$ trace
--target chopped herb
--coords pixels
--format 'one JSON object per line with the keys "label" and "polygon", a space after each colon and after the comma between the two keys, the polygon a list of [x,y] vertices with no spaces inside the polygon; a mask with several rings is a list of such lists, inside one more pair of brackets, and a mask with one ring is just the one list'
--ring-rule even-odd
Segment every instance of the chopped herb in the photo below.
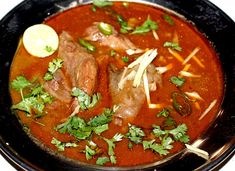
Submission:
{"label": "chopped herb", "polygon": [[88,51],[93,52],[96,50],[95,46],[94,46],[90,43],[87,41],[83,39],[79,38],[79,44],[88,50]]}
{"label": "chopped herb", "polygon": [[173,26],[174,24],[174,20],[168,15],[164,15],[163,17],[165,21],[169,24]]}
{"label": "chopped herb", "polygon": [[64,151],[65,149],[65,147],[75,147],[79,146],[75,143],[67,142],[62,142],[53,137],[52,142],[51,140],[51,144],[55,145],[58,149],[58,151]]}
{"label": "chopped herb", "polygon": [[50,46],[46,45],[45,50],[50,53],[54,51],[56,51]]}
{"label": "chopped herb", "polygon": [[176,124],[175,120],[171,117],[167,117],[167,119],[163,122],[163,126],[166,127],[173,127],[171,126],[175,127],[176,125]]}
{"label": "chopped herb", "polygon": [[129,58],[127,56],[123,56],[125,57],[122,57],[122,61],[126,63],[130,62],[129,61]]}
{"label": "chopped herb", "polygon": [[55,129],[61,133],[68,133],[76,138],[82,140],[87,139],[92,135],[92,131],[93,132],[99,135],[103,132],[107,130],[108,130],[108,123],[113,120],[112,119],[111,117],[113,114],[113,110],[111,109],[105,109],[103,113],[93,118],[88,122],[87,122],[83,119],[77,116],[73,116],[68,118],[64,123],[57,125]]}
{"label": "chopped herb", "polygon": [[85,149],[85,151],[86,159],[89,160],[93,157],[91,156],[94,156],[96,153],[96,151],[92,149],[88,146],[86,144]]}
{"label": "chopped herb", "polygon": [[123,135],[118,133],[114,135],[112,139],[108,139],[103,137],[103,138],[106,142],[108,145],[108,154],[110,157],[110,159],[111,163],[116,164],[116,159],[114,151],[115,146],[115,142],[118,142],[122,140],[123,136]]}
{"label": "chopped herb", "polygon": [[93,5],[99,7],[111,6],[114,4],[112,2],[105,0],[93,0]]}
{"label": "chopped herb", "polygon": [[128,24],[123,18],[121,15],[117,15],[117,19],[118,21],[121,26],[120,32],[126,34],[124,33],[129,33],[127,32],[133,30],[133,28],[129,26],[128,25]]}
{"label": "chopped herb", "polygon": [[157,30],[158,28],[158,27],[157,23],[151,20],[149,15],[147,19],[141,26],[136,27],[132,33],[133,34],[141,34],[146,33],[152,30]]}
{"label": "chopped herb", "polygon": [[169,109],[168,108],[164,108],[162,111],[157,114],[157,117],[163,117],[161,116],[165,117],[168,117],[170,113]]}
{"label": "chopped herb", "polygon": [[167,136],[172,135],[175,141],[179,141],[185,143],[189,142],[189,138],[187,134],[186,136],[187,126],[185,124],[181,124],[179,125],[175,128],[170,130],[163,130],[158,126],[154,125],[153,134],[157,137],[161,139],[166,138],[166,134]]}
{"label": "chopped herb", "polygon": [[[30,117],[33,112],[37,114],[42,114],[45,106],[45,104],[53,102],[52,101],[52,97],[46,92],[44,90],[42,86],[34,83],[34,85],[25,78],[26,77],[20,76],[14,80],[12,81],[11,86],[18,91],[20,91],[22,101],[17,104],[12,105],[12,109],[19,110],[26,112],[26,115]],[[23,91],[26,87],[27,89],[28,94],[24,94]]]}
{"label": "chopped herb", "polygon": [[169,47],[173,49],[178,51],[182,51],[182,49],[179,45],[178,43],[170,42],[166,42],[162,45],[165,47]]}
{"label": "chopped herb", "polygon": [[98,27],[99,31],[105,35],[111,35],[113,33],[113,29],[111,25],[103,22],[100,22],[98,25]]}
{"label": "chopped herb", "polygon": [[97,165],[103,165],[108,162],[110,161],[108,157],[99,157],[96,162]]}
{"label": "chopped herb", "polygon": [[91,10],[94,12],[96,12],[96,6],[94,5],[92,5]]}
{"label": "chopped herb", "polygon": [[168,149],[165,149],[163,145],[156,143],[155,144],[155,140],[150,140],[152,141],[143,141],[143,146],[144,150],[149,149],[150,149],[157,153],[161,155],[167,155],[169,153]]}
{"label": "chopped herb", "polygon": [[140,128],[136,126],[129,124],[128,123],[129,130],[127,134],[126,135],[126,136],[130,141],[135,143],[136,144],[141,143],[143,138],[145,135],[144,131]]}
{"label": "chopped herb", "polygon": [[178,88],[179,87],[183,86],[184,82],[185,84],[185,79],[183,78],[178,77],[174,76],[173,75],[170,79],[171,83],[175,84]]}
{"label": "chopped herb", "polygon": [[174,109],[181,115],[183,116],[187,116],[187,115],[191,114],[192,111],[190,103],[186,94],[179,92],[174,92],[172,93],[173,105]]}
{"label": "chopped herb", "polygon": [[20,76],[16,77],[16,79],[12,81],[11,86],[12,88],[18,91],[21,91],[25,88],[31,85],[31,83],[23,76]]}
{"label": "chopped herb", "polygon": [[114,110],[112,109],[107,108],[105,109],[104,109],[103,113],[100,115],[94,117],[88,122],[88,126],[89,125],[93,127],[95,127],[103,125],[108,123],[112,121],[112,115],[114,114]]}
{"label": "chopped herb", "polygon": [[187,128],[188,129],[186,125],[185,124],[181,124],[179,125],[174,129],[170,130],[169,129],[169,134],[173,135],[174,139],[174,140],[179,141],[184,143],[188,143],[189,141],[189,137],[190,136],[186,135]]}
{"label": "chopped herb", "polygon": [[63,61],[62,59],[58,58],[54,59],[53,58],[52,62],[49,62],[48,70],[44,77],[44,80],[48,81],[53,79],[54,78],[53,75],[56,71],[62,67]]}
{"label": "chopped herb", "polygon": [[128,145],[128,149],[132,149],[133,147],[133,145],[129,140]]}
{"label": "chopped herb", "polygon": [[110,53],[111,58],[112,57],[116,55],[116,51],[115,50],[111,50]]}
{"label": "chopped herb", "polygon": [[72,90],[72,91],[71,95],[76,97],[79,103],[80,107],[82,110],[86,110],[92,108],[97,104],[101,97],[100,93],[95,94],[91,95],[93,96],[91,97],[86,93],[82,90],[78,88],[74,87]]}

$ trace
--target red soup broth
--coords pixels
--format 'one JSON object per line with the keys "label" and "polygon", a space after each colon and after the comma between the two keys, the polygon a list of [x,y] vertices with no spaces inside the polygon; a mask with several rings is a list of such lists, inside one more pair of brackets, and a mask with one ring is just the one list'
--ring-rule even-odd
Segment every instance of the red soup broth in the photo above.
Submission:
{"label": "red soup broth", "polygon": [[[174,119],[177,124],[186,124],[188,129],[187,134],[190,138],[189,144],[195,141],[199,136],[203,134],[212,123],[217,115],[223,94],[223,80],[221,68],[216,53],[206,38],[198,32],[196,28],[183,19],[175,15],[154,7],[142,4],[134,3],[130,3],[126,6],[119,2],[114,4],[109,8],[122,16],[127,22],[134,18],[137,25],[141,25],[150,15],[152,21],[155,21],[158,25],[156,32],[159,38],[158,40],[153,36],[152,31],[142,34],[122,34],[126,37],[138,47],[142,49],[147,49],[158,48],[158,56],[152,63],[157,67],[170,65],[172,68],[168,71],[162,74],[162,82],[163,86],[159,87],[150,94],[152,103],[157,103],[163,106],[157,109],[150,109],[145,101],[135,119],[130,123],[144,129],[146,134],[153,125],[157,125],[162,126],[165,118],[156,116],[165,107],[172,106],[172,100],[171,93],[179,89],[169,81],[170,77],[179,75],[179,72],[183,70],[198,75],[195,77],[184,77],[186,81],[181,88],[181,92],[197,92],[203,99],[190,101],[192,109],[192,113],[187,116],[182,116],[174,110],[170,112],[170,116]],[[120,25],[112,15],[102,8],[96,8],[95,13],[92,9],[92,5],[83,5],[65,11],[46,19],[44,23],[54,28],[59,35],[63,31],[68,32],[76,41],[80,37],[84,37],[85,30],[95,22],[103,22],[108,23],[113,26],[116,30],[120,30]],[[58,105],[54,102],[46,106],[47,114],[40,118],[36,119],[26,116],[25,112],[21,111],[17,111],[20,122],[28,127],[30,136],[34,137],[48,148],[56,152],[59,152],[55,145],[51,143],[53,137],[63,142],[75,141],[74,137],[68,134],[61,134],[53,128],[67,119],[71,113],[70,109],[70,105],[66,104],[59,105],[51,111],[49,105]],[[127,55],[120,52],[120,56],[110,57],[110,48],[94,43],[99,50],[92,53],[97,61],[99,69],[96,92],[100,92],[102,96],[101,100],[95,108],[76,114],[87,121],[91,118],[101,113],[105,107],[110,109],[113,105],[108,88],[109,81],[107,69],[110,63],[114,64],[120,68],[126,66],[138,56],[130,57],[130,61],[126,63],[121,60],[121,56]],[[123,140],[115,143],[115,148],[116,164],[106,163],[106,165],[125,166],[131,166],[150,163],[160,160],[173,154],[185,148],[184,144],[178,142],[172,143],[173,147],[168,155],[160,155],[150,150],[144,150],[142,144],[133,144],[132,150],[128,148],[128,139],[123,138]],[[11,68],[10,77],[10,81],[13,81],[17,76],[22,75],[29,80],[38,79],[40,83],[44,82],[43,77],[47,71],[49,62],[58,56],[57,52],[46,58],[38,58],[30,55],[25,49],[22,43],[19,46],[14,58]],[[99,155],[95,155],[88,161],[83,151],[87,141],[77,141],[78,147],[67,148],[59,153],[69,158],[88,163],[95,164]],[[196,48],[200,49],[185,65],[171,53],[169,52],[169,48],[162,46],[166,41],[170,42],[175,41],[182,47],[181,51],[172,50],[184,59]],[[121,126],[117,126],[112,121],[109,125],[109,129],[100,135],[110,139],[117,133],[125,135],[128,131],[127,125]],[[103,139],[98,136],[94,135],[92,139],[107,156],[108,145]],[[21,101],[20,93],[12,89],[11,90],[13,105]],[[216,100],[216,104],[212,108],[202,119],[199,119],[204,111],[207,109],[213,100]],[[169,24],[164,16],[170,17],[174,24]],[[99,62],[104,55],[109,55],[108,58]],[[151,133],[147,136],[151,137]]]}

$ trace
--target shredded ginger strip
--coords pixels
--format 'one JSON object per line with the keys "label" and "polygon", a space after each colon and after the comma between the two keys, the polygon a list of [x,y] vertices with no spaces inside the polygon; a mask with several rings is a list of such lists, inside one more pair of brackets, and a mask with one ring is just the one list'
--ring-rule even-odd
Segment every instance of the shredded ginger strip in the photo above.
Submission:
{"label": "shredded ginger strip", "polygon": [[157,49],[153,49],[152,51],[151,49],[151,53],[147,55],[144,55],[144,56],[140,64],[135,77],[133,82],[133,86],[136,87],[138,87],[140,85],[141,79],[145,70],[150,63],[154,60],[158,53],[157,54]]}
{"label": "shredded ginger strip", "polygon": [[217,102],[216,98],[215,100],[212,101],[208,107],[202,114],[199,119],[200,120],[204,118],[216,104]]}

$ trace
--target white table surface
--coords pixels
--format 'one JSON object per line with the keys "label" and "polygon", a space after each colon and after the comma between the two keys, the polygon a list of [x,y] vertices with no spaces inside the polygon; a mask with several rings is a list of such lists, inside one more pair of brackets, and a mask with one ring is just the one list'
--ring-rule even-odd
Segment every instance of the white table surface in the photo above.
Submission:
{"label": "white table surface", "polygon": [[[234,1],[232,0],[209,0],[212,2],[216,5],[226,13],[235,21],[235,14]],[[0,0],[0,20],[5,15],[18,4],[23,1],[21,0]],[[3,171],[16,171],[15,168],[13,168],[0,154],[0,170]],[[223,171],[230,171],[235,170],[234,165],[235,167],[235,156],[220,170]]]}

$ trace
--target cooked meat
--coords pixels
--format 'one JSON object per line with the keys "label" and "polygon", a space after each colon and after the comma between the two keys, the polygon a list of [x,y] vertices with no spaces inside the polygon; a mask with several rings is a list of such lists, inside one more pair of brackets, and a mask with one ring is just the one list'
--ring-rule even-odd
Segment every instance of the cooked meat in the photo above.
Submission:
{"label": "cooked meat", "polygon": [[92,26],[88,27],[85,32],[86,38],[87,40],[92,41],[96,41],[100,43],[100,45],[105,46],[107,46],[115,50],[119,50],[124,51],[128,49],[136,49],[136,46],[128,39],[124,36],[119,34],[118,33],[112,26],[113,32],[110,36],[104,35],[103,32],[102,34],[98,28],[98,24],[96,21]]}
{"label": "cooked meat", "polygon": [[54,79],[50,80],[52,81],[47,81],[44,83],[44,87],[47,92],[51,95],[57,99],[58,99],[63,102],[67,103],[71,102],[72,99],[71,94],[71,87],[70,82],[65,76],[61,70],[57,70],[54,75]]}
{"label": "cooked meat", "polygon": [[[134,120],[134,119],[139,112],[145,100],[145,92],[144,87],[142,82],[139,87],[133,87],[133,80],[127,80],[125,83],[124,87],[120,90],[118,86],[118,84],[122,76],[123,72],[123,70],[121,70],[117,71],[111,67],[109,69],[109,86],[110,92],[112,99],[113,104],[115,104],[119,106],[118,110],[115,112],[115,116],[114,120],[115,124],[119,125],[120,126],[124,123],[128,123]],[[148,78],[150,91],[152,91],[156,90],[156,84],[161,84],[161,77],[157,72],[156,70],[153,70],[154,66],[153,65],[149,65],[147,69],[147,76]],[[151,85],[153,85],[154,83],[155,87]],[[131,72],[130,70],[129,73]]]}
{"label": "cooked meat", "polygon": [[82,47],[78,44],[74,42],[73,38],[66,32],[62,32],[60,36],[60,41],[59,52],[58,56],[64,61],[63,65],[65,69],[66,73],[71,79],[72,85],[73,87],[77,87],[81,89],[90,95],[94,92],[95,86],[96,85],[98,68],[95,58],[90,54]]}
{"label": "cooked meat", "polygon": [[44,87],[52,96],[58,99],[63,102],[69,103],[72,99],[71,94],[71,90],[73,87],[77,87],[81,89],[87,93],[87,94],[92,95],[95,89],[97,79],[97,75],[98,67],[95,58],[90,54],[82,47],[74,41],[72,37],[66,32],[62,32],[60,36],[60,43],[58,55],[63,61],[63,65],[62,69],[57,70],[54,74],[54,79],[50,81],[45,82]]}

